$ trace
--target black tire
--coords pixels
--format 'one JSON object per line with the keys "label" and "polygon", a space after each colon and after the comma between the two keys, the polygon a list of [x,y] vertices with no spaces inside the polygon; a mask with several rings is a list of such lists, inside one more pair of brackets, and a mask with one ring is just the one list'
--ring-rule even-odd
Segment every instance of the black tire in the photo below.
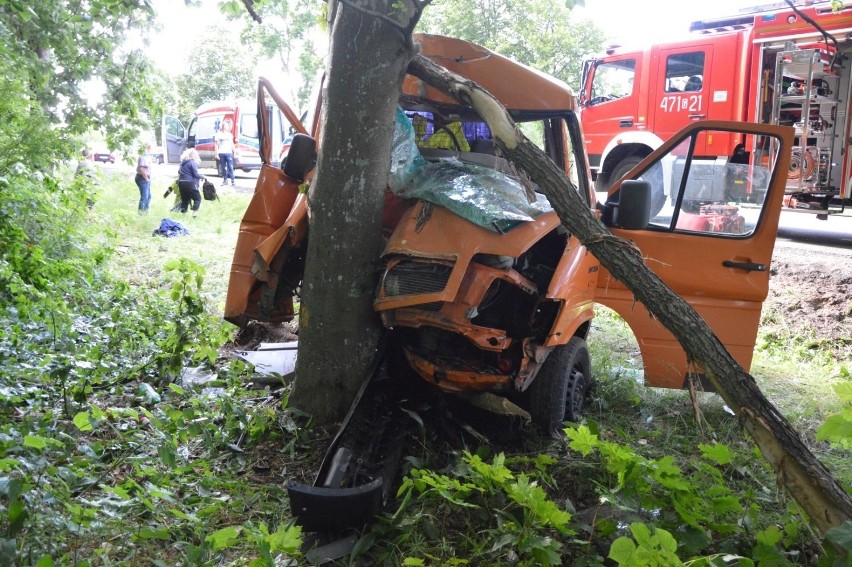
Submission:
{"label": "black tire", "polygon": [[574,336],[567,344],[555,347],[548,356],[528,390],[529,398],[529,409],[533,422],[548,434],[558,436],[565,421],[575,422],[580,419],[586,395],[591,384],[591,369],[589,352],[585,341]]}
{"label": "black tire", "polygon": [[[657,166],[650,169],[644,176],[652,183],[652,198],[650,214],[653,219],[663,208],[666,199],[661,172],[661,168]],[[600,191],[606,190],[619,180],[644,159],[644,156],[627,156],[614,166],[608,178],[609,184],[605,189],[596,189]],[[648,179],[649,173],[652,179]]]}

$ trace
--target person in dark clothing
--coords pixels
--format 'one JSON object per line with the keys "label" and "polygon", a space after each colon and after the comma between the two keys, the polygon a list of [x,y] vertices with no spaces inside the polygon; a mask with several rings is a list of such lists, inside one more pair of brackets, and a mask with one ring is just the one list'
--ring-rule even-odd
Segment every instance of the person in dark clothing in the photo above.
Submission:
{"label": "person in dark clothing", "polygon": [[201,201],[201,195],[198,189],[198,183],[205,178],[198,172],[198,163],[200,163],[200,158],[198,153],[194,148],[190,148],[181,154],[179,171],[178,184],[181,199],[180,208],[180,213],[186,213],[191,203],[192,205],[193,217],[197,217],[197,213],[200,207]]}

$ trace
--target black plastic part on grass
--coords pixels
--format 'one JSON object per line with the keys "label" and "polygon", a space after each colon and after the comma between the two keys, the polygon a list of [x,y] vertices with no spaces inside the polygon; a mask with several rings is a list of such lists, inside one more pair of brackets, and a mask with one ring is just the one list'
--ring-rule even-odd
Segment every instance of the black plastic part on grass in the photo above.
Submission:
{"label": "black plastic part on grass", "polygon": [[379,477],[366,484],[349,488],[337,488],[309,486],[293,482],[288,485],[288,494],[292,513],[303,530],[317,532],[337,532],[350,528],[359,529],[382,510],[383,478]]}

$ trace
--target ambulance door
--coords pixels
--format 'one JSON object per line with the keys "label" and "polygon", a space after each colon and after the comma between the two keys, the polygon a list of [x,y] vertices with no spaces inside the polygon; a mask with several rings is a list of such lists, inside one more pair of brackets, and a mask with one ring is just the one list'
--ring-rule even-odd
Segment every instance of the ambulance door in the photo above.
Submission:
{"label": "ambulance door", "polygon": [[[655,94],[656,108],[654,112],[654,130],[661,139],[666,140],[681,128],[690,123],[710,118],[709,113],[710,72],[712,68],[713,48],[711,44],[660,49],[659,57],[655,63],[658,67],[655,84],[651,86]],[[696,155],[702,156],[707,155],[706,139],[702,139],[696,149]]]}
{"label": "ambulance door", "polygon": [[[751,362],[763,302],[768,294],[769,270],[778,224],[794,131],[790,127],[723,121],[701,121],[689,125],[643,161],[626,179],[643,179],[651,183],[669,183],[672,197],[644,230],[611,229],[613,233],[635,244],[642,252],[646,265],[674,291],[694,307],[737,361],[748,371]],[[650,386],[681,388],[688,374],[686,355],[672,334],[656,320],[623,284],[602,268],[596,291],[596,301],[617,311],[631,327],[639,343],[643,359],[645,383]],[[747,163],[718,163],[712,169],[694,159],[699,139],[711,135],[735,136],[746,150]],[[748,184],[753,191],[767,191],[763,204],[743,207],[730,204],[724,189],[735,181]],[[767,151],[778,152],[772,170],[758,156]],[[610,189],[608,203],[617,201],[621,183]]]}

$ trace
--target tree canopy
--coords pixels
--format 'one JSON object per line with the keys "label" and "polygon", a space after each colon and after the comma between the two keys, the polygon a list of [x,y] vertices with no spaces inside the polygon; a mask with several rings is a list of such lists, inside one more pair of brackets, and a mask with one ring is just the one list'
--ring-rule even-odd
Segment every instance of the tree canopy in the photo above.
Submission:
{"label": "tree canopy", "polygon": [[[102,128],[113,148],[126,146],[136,139],[147,120],[147,114],[159,105],[158,95],[144,79],[151,67],[142,47],[146,31],[155,13],[148,0],[70,2],[63,0],[47,0],[40,2],[17,0],[0,0],[0,56],[14,62],[14,75],[22,97],[41,108],[50,123],[63,126],[65,134],[75,136],[93,128]],[[89,100],[99,84],[105,93],[101,101]],[[140,38],[139,47],[130,47],[128,37]]]}
{"label": "tree canopy", "polygon": [[417,30],[458,37],[479,44],[560,79],[573,86],[579,83],[582,58],[601,50],[605,38],[603,31],[592,22],[579,17],[564,0],[473,0],[448,0],[431,4],[425,12]]}
{"label": "tree canopy", "polygon": [[216,26],[200,37],[190,50],[189,67],[176,81],[179,95],[181,116],[190,116],[201,103],[216,100],[251,97],[255,91],[256,79],[253,56],[250,50],[239,41],[233,30],[222,26]]}

